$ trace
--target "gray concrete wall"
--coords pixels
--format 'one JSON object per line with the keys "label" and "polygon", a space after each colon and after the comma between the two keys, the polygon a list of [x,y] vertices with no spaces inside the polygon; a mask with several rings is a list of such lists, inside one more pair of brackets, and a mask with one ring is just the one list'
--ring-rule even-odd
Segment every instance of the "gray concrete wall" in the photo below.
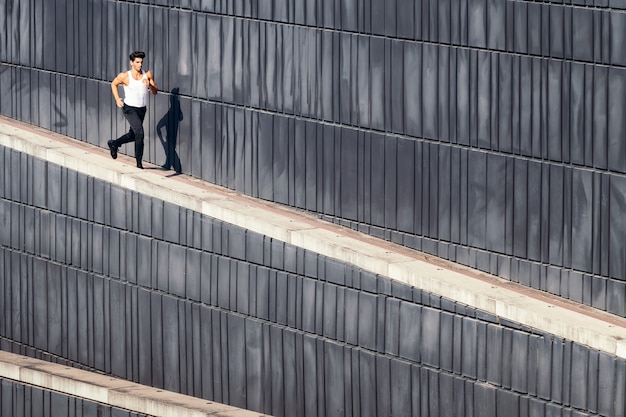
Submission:
{"label": "gray concrete wall", "polygon": [[[147,160],[251,196],[309,210],[331,221],[626,317],[626,146],[624,125],[626,5],[619,1],[551,2],[487,0],[391,1],[210,1],[0,0],[0,114],[101,146],[128,128],[111,99],[109,81],[124,67],[130,50],[142,48],[163,92],[149,103]],[[626,414],[626,361],[389,279],[33,157],[1,147],[0,216],[0,348],[48,357],[145,384],[276,415],[619,416]]]}
{"label": "gray concrete wall", "polygon": [[325,218],[429,253],[626,317],[626,197],[626,154],[624,106],[626,100],[625,5],[620,1],[545,2],[492,0],[234,1],[151,1],[3,0],[0,4],[0,84],[0,114],[38,125],[103,147],[127,128],[112,100],[108,82],[127,65],[127,54],[134,49],[147,50],[146,64],[164,93],[150,103],[147,124],[150,136],[146,159],[250,195],[321,213]]}
{"label": "gray concrete wall", "polygon": [[382,416],[393,415],[497,416],[622,415],[626,409],[626,360],[522,325],[311,252],[126,189],[7,148],[1,150],[4,179],[0,188],[0,237],[0,299],[4,305],[0,322],[0,346],[3,350],[40,355],[140,383],[274,415]]}

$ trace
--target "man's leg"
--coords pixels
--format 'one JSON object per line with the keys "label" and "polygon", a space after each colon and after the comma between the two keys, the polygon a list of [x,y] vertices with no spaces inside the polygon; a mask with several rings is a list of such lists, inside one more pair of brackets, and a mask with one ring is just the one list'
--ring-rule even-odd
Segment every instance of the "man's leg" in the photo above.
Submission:
{"label": "man's leg", "polygon": [[[110,140],[107,142],[112,158],[116,160],[118,150],[121,145],[131,142],[135,140],[135,134],[133,130],[133,124],[135,117],[133,114],[132,107],[124,105],[122,109],[123,114],[129,123],[130,127],[129,131],[115,140]],[[130,121],[133,120],[133,122]]]}
{"label": "man's leg", "polygon": [[129,132],[128,132],[116,140],[109,140],[108,145],[114,160],[117,156],[117,150],[122,145],[134,141],[135,143],[135,155],[137,162],[137,167],[142,168],[142,160],[144,144],[144,135],[143,122],[146,111],[146,107],[140,108],[124,105],[123,110],[123,114],[130,126]]}
{"label": "man's leg", "polygon": [[144,139],[145,135],[144,133],[143,122],[145,117],[146,109],[145,107],[141,108],[135,108],[138,121],[139,122],[135,121],[136,126],[131,125],[135,133],[135,155],[137,167],[143,169],[142,163],[142,159],[144,150]]}
{"label": "man's leg", "polygon": [[110,150],[110,153],[113,159],[116,159],[118,150],[121,145],[129,142],[134,141],[134,134],[131,128],[127,133],[115,140],[108,140],[107,144]]}

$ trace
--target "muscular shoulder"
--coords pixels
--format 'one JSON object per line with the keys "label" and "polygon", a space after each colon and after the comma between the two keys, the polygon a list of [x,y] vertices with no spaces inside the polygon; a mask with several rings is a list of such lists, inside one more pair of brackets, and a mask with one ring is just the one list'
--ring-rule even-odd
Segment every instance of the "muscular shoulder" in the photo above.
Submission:
{"label": "muscular shoulder", "polygon": [[128,83],[129,75],[128,77],[128,72],[120,72],[115,78],[113,81],[113,83],[117,85],[122,84],[123,84],[127,85]]}

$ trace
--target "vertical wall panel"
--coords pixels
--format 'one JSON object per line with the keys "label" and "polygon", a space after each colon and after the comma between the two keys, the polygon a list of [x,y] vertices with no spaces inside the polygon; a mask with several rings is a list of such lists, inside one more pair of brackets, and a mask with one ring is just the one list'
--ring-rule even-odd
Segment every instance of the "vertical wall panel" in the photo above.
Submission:
{"label": "vertical wall panel", "polygon": [[422,48],[423,53],[422,56],[422,104],[421,111],[423,127],[422,135],[426,138],[431,139],[438,137],[438,98],[439,91],[438,90],[439,84],[438,59],[439,49],[432,45],[426,44]]}
{"label": "vertical wall panel", "polygon": [[626,93],[626,70],[610,68],[609,72],[608,89],[608,107],[607,111],[608,121],[608,139],[607,143],[608,157],[608,169],[619,172],[624,172],[626,169],[626,145],[623,139],[626,134],[626,125],[624,122],[624,109],[626,105],[626,100],[624,96]]}
{"label": "vertical wall panel", "polygon": [[608,68],[602,67],[594,67],[594,102],[593,106],[594,118],[593,138],[594,144],[593,150],[594,160],[594,167],[599,168],[607,168],[607,137],[609,124],[608,119],[609,110],[608,106],[609,72]]}
{"label": "vertical wall panel", "polygon": [[[625,220],[623,214],[626,209],[626,182],[623,177],[611,176],[609,180],[610,205],[609,209],[610,217],[608,221],[611,226],[609,234],[609,246],[610,248],[608,261],[609,275],[621,281],[626,280],[626,247],[624,244],[624,236],[623,232],[626,228]],[[617,299],[624,300],[624,294],[623,291],[615,295]],[[620,304],[624,304],[623,300]]]}
{"label": "vertical wall panel", "polygon": [[404,66],[404,83],[405,87],[404,104],[404,109],[405,131],[410,135],[418,137],[422,135],[422,113],[420,104],[422,95],[422,48],[420,44],[407,44],[405,49]]}

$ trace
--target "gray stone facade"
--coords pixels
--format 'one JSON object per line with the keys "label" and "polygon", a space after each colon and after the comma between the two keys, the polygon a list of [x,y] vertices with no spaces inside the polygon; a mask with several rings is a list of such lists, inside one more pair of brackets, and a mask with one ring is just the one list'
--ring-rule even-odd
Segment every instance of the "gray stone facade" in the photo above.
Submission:
{"label": "gray stone facade", "polygon": [[[325,219],[626,318],[626,51],[626,2],[615,0],[582,1],[426,0],[208,1],[0,0],[0,114],[103,147],[127,128],[111,97],[109,81],[128,66],[127,53],[141,48],[162,92],[149,103],[145,160],[251,196],[316,213]],[[1,148],[0,214],[1,348],[48,356],[138,382],[280,416],[420,415],[425,416],[623,416],[626,412],[626,363],[622,359],[510,322],[341,263],[6,148]]]}
{"label": "gray stone facade", "polygon": [[5,350],[48,357],[145,384],[279,416],[311,415],[348,416],[424,415],[550,416],[555,414],[617,416],[625,410],[626,360],[522,326],[337,261],[236,227],[40,160],[3,147],[4,179],[20,171],[0,187],[2,241],[0,296],[4,306],[0,323],[1,347]]}

